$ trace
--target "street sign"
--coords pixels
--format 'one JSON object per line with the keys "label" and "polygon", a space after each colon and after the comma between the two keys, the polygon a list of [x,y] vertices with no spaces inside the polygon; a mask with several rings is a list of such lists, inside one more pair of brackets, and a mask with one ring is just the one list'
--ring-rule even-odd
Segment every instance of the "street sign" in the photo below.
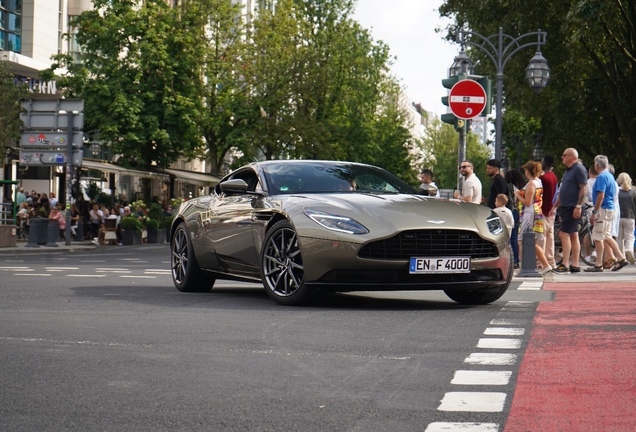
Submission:
{"label": "street sign", "polygon": [[454,115],[459,118],[467,120],[478,116],[483,110],[486,105],[486,93],[483,87],[478,83],[470,79],[466,79],[457,82],[450,91],[449,96],[449,106]]}
{"label": "street sign", "polygon": [[[24,150],[20,149],[19,160],[20,165],[54,166],[65,165],[68,163],[67,151],[43,150]],[[73,166],[81,166],[83,161],[83,153],[80,149],[73,152]]]}
{"label": "street sign", "polygon": [[83,99],[24,99],[22,102],[22,109],[34,112],[46,112],[69,111],[83,111],[84,105]]}
{"label": "street sign", "polygon": [[[53,130],[68,129],[68,114],[52,112],[32,112],[21,113],[20,118],[24,123],[24,129],[47,130]],[[84,117],[82,112],[78,114],[74,114],[73,127],[75,129],[81,130],[83,127],[83,123]]]}
{"label": "street sign", "polygon": [[[27,131],[21,134],[20,147],[39,148],[59,148],[63,147],[65,151],[68,144],[68,132]],[[83,132],[73,132],[73,148],[82,148],[83,144]]]}

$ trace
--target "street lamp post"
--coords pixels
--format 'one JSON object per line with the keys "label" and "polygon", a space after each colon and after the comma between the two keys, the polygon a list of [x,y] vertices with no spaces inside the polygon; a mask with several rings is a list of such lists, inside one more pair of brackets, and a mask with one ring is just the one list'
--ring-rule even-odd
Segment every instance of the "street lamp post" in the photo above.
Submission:
{"label": "street lamp post", "polygon": [[[500,26],[498,34],[486,37],[476,32],[461,30],[457,33],[457,38],[461,46],[470,45],[480,49],[493,61],[496,69],[496,116],[495,129],[496,133],[495,150],[495,158],[500,160],[502,145],[502,132],[503,72],[506,65],[512,56],[522,49],[532,46],[537,46],[537,51],[526,69],[525,78],[531,88],[537,93],[541,92],[548,82],[550,77],[550,69],[545,58],[541,55],[540,46],[545,44],[547,32],[539,30],[535,32],[526,33],[515,38],[504,33]],[[522,39],[534,36],[538,37],[536,42],[519,43]],[[481,44],[466,39],[467,36],[474,36],[481,40]],[[496,38],[496,45],[490,40]]]}

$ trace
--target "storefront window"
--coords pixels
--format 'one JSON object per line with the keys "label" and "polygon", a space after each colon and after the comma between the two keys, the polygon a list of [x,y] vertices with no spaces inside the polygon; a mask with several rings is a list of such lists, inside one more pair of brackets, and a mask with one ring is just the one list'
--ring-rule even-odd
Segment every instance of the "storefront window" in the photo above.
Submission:
{"label": "storefront window", "polygon": [[5,50],[6,48],[6,33],[2,31],[0,31],[0,49]]}

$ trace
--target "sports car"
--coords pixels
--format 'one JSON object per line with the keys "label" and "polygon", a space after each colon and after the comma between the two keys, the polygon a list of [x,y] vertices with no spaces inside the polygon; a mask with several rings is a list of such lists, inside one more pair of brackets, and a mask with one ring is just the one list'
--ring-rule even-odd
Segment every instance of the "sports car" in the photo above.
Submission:
{"label": "sports car", "polygon": [[500,298],[508,288],[514,271],[507,230],[498,216],[487,207],[452,199],[441,199],[424,196],[392,174],[380,168],[360,163],[310,160],[269,160],[246,165],[223,178],[210,195],[186,201],[177,210],[170,232],[172,277],[177,290],[185,292],[210,291],[217,279],[262,282],[267,293],[275,302],[284,305],[307,304],[324,292],[412,290],[443,290],[450,299],[463,304],[487,304]]}

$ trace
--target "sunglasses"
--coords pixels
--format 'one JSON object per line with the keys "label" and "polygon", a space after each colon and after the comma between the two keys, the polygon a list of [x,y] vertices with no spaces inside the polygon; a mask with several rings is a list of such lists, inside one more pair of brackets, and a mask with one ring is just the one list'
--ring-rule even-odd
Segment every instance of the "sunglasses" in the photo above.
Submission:
{"label": "sunglasses", "polygon": [[465,169],[470,168],[470,166],[460,166],[460,169]]}

